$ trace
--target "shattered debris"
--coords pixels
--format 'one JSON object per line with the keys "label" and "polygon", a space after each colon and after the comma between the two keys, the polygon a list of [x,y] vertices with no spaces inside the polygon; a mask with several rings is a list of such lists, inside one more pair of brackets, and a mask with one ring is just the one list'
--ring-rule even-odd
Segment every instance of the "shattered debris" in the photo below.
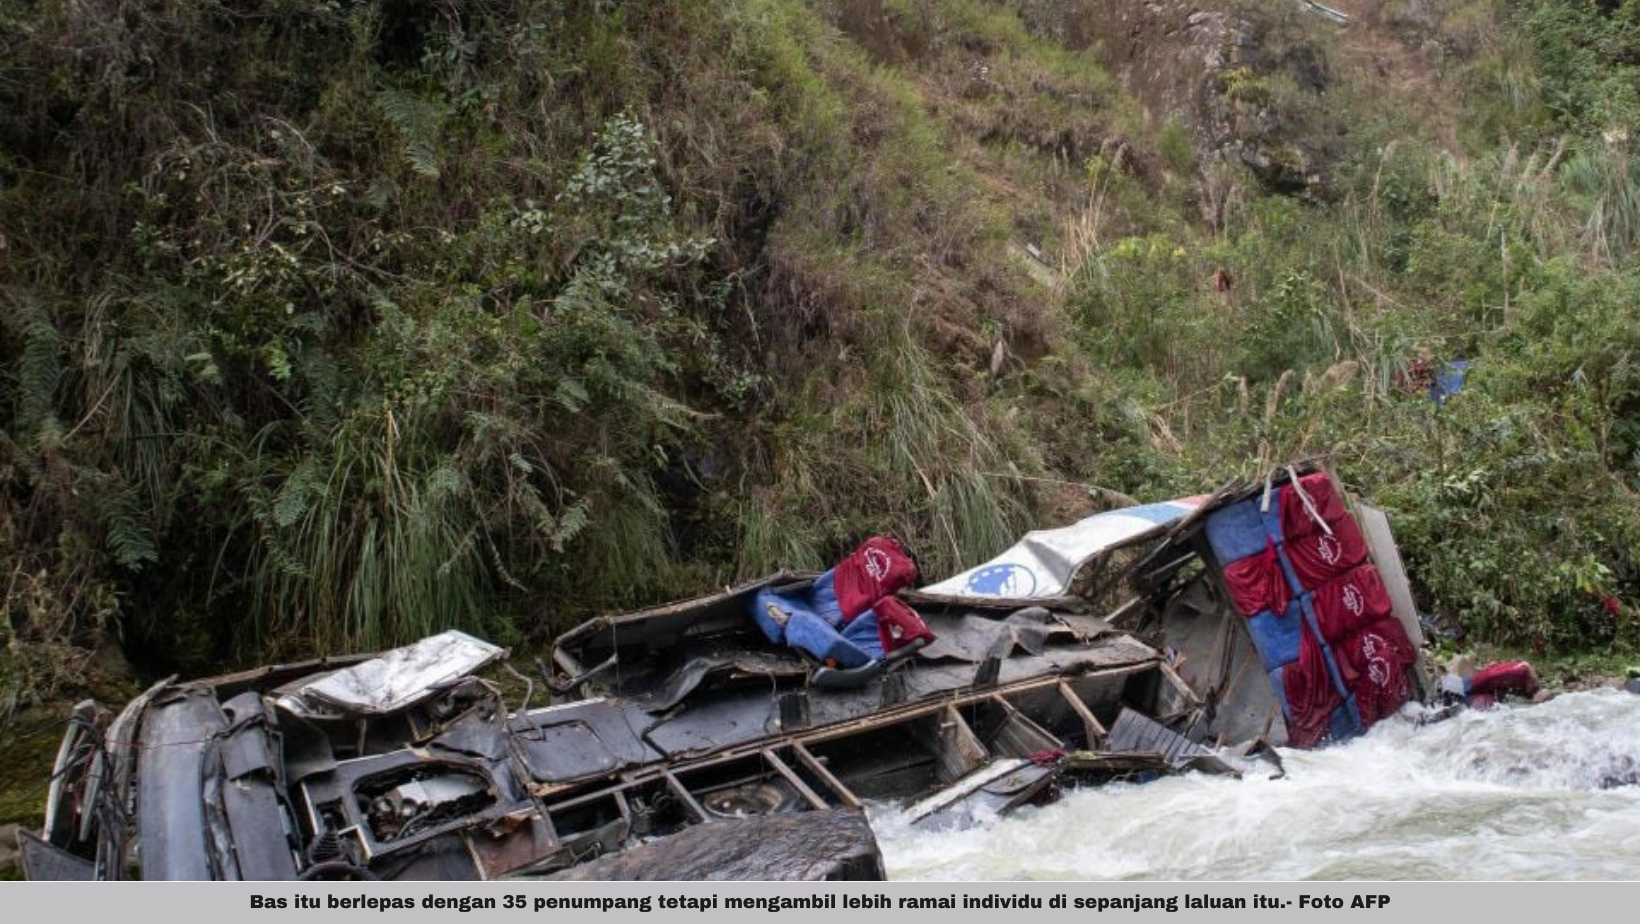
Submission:
{"label": "shattered debris", "polygon": [[[831,572],[779,574],[690,601],[592,620],[559,637],[545,672],[546,705],[510,704],[484,675],[507,656],[503,648],[451,631],[381,655],[277,666],[202,681],[159,683],[111,720],[88,702],[77,711],[55,771],[44,832],[21,838],[27,874],[46,879],[368,879],[881,877],[881,862],[861,809],[896,804],[910,825],[931,830],[967,826],[1055,796],[1065,788],[1193,771],[1241,775],[1275,757],[1271,747],[1348,737],[1425,688],[1401,603],[1404,577],[1381,515],[1362,534],[1330,474],[1311,464],[1205,496],[1108,512],[1061,529],[1033,532],[994,561],[915,591],[916,564],[891,538],[870,539]],[[1305,687],[1324,710],[1294,734],[1297,636],[1318,653]],[[1278,617],[1303,621],[1295,633],[1258,628]]]}
{"label": "shattered debris", "polygon": [[306,683],[280,700],[280,706],[290,712],[311,715],[323,710],[341,714],[380,715],[405,709],[503,656],[505,650],[457,631],[448,631]]}

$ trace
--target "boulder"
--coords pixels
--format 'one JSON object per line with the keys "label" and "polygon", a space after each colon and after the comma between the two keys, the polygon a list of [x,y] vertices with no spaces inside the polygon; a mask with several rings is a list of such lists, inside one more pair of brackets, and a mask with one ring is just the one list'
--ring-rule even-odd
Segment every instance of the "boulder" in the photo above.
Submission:
{"label": "boulder", "polygon": [[0,825],[0,879],[15,878],[20,874],[20,851],[18,847],[18,834],[21,826],[15,824]]}

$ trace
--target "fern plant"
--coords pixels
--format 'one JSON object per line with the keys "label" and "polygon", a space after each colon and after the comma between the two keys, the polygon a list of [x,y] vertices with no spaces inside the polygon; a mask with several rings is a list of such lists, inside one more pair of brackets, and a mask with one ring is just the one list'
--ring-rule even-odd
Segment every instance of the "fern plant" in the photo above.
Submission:
{"label": "fern plant", "polygon": [[417,175],[435,180],[440,174],[437,152],[438,139],[448,111],[447,107],[420,94],[398,89],[388,89],[377,93],[376,102],[382,115],[397,133],[402,145],[402,153],[406,163]]}

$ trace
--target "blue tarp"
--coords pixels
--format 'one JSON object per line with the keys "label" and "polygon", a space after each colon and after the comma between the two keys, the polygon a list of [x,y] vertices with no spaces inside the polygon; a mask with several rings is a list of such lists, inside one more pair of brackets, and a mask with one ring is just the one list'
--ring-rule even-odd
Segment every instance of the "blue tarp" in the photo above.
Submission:
{"label": "blue tarp", "polygon": [[1447,398],[1460,392],[1464,387],[1470,362],[1466,360],[1454,360],[1442,364],[1435,374],[1434,379],[1428,390],[1429,399],[1438,406],[1443,405]]}

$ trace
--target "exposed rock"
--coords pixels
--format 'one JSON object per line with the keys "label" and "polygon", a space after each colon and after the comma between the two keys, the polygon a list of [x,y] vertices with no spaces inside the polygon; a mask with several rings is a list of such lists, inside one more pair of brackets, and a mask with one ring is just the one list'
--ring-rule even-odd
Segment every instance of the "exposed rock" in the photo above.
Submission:
{"label": "exposed rock", "polygon": [[1325,195],[1329,186],[1325,165],[1335,159],[1329,147],[1340,132],[1338,122],[1323,100],[1333,78],[1320,48],[1278,12],[1247,5],[1227,5],[1221,9],[1204,9],[1181,0],[1158,0],[1140,5],[1124,0],[1092,0],[1076,3],[1035,0],[1020,12],[1033,29],[1075,48],[1092,50],[1152,112],[1171,118],[1190,132],[1199,154],[1244,163],[1265,186],[1283,192]]}
{"label": "exposed rock", "polygon": [[0,825],[0,878],[9,878],[16,875],[20,868],[20,852],[16,842],[20,828],[19,824]]}
{"label": "exposed rock", "polygon": [[760,816],[701,824],[671,836],[553,874],[547,879],[586,881],[609,880],[640,881],[818,880],[849,881],[885,879],[881,855],[874,835],[860,811],[834,810]]}
{"label": "exposed rock", "polygon": [[136,673],[125,653],[113,638],[106,638],[98,648],[96,656],[96,667],[103,676],[116,683],[127,683],[134,682]]}

